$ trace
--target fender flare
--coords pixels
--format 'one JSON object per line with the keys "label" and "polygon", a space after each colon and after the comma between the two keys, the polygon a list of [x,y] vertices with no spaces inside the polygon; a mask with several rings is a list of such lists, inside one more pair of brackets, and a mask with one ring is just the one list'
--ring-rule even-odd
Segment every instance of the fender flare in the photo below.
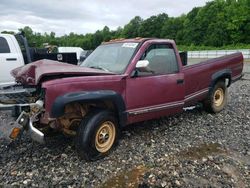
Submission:
{"label": "fender flare", "polygon": [[229,81],[227,86],[228,88],[231,84],[231,80],[232,72],[230,69],[224,69],[222,70],[217,72],[213,74],[211,80],[212,80],[210,84],[210,88],[213,88],[214,86],[217,82],[219,80],[223,78],[227,78]]}
{"label": "fender flare", "polygon": [[122,96],[118,93],[114,91],[110,90],[100,90],[96,91],[83,91],[68,93],[64,95],[58,96],[55,100],[53,104],[50,112],[50,116],[53,118],[57,118],[63,116],[64,114],[64,109],[67,104],[75,102],[81,102],[79,103],[89,102],[93,102],[106,100],[111,101],[114,105],[119,119],[118,119],[121,126],[124,126],[127,120],[127,116],[125,103]]}

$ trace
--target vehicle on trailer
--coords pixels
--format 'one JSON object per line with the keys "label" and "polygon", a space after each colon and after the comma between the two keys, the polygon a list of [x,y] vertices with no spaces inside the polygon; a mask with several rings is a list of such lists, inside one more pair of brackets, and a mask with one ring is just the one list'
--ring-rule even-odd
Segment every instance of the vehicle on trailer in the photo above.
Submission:
{"label": "vehicle on trailer", "polygon": [[121,129],[125,126],[133,123],[170,115],[182,112],[184,108],[199,103],[203,103],[206,110],[213,113],[218,113],[224,108],[227,102],[227,89],[232,83],[241,78],[243,66],[243,57],[241,53],[237,53],[206,61],[193,65],[183,65],[174,40],[142,38],[114,40],[101,44],[79,67],[48,60],[41,60],[13,70],[11,74],[15,77],[17,84],[16,89],[9,92],[8,89],[3,90],[0,99],[2,109],[13,108],[19,116],[9,137],[16,138],[21,129],[28,131],[34,140],[43,143],[48,133],[53,129],[75,138],[76,148],[80,156],[90,160],[95,160],[103,157],[109,153],[117,143]]}

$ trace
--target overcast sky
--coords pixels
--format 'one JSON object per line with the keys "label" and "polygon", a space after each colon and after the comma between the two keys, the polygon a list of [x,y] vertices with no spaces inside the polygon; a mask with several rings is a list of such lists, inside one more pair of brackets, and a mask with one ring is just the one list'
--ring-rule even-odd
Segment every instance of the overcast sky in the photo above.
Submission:
{"label": "overcast sky", "polygon": [[82,34],[95,32],[96,30],[101,29],[106,25],[113,30],[119,26],[123,26],[129,22],[134,16],[140,16],[145,19],[153,15],[156,15],[160,13],[166,13],[170,16],[178,16],[184,13],[188,13],[192,8],[205,5],[208,0],[93,0],[89,1],[79,0],[1,0],[0,5],[0,32],[5,30],[12,31],[17,31],[18,28],[22,28],[25,26],[29,26],[36,32],[49,32],[54,31],[58,35],[63,35],[72,32]]}

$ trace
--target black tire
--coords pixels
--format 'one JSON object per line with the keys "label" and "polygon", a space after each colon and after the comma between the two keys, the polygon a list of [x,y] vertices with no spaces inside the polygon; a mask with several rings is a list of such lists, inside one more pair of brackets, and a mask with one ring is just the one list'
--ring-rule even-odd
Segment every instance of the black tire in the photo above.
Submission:
{"label": "black tire", "polygon": [[223,110],[227,103],[227,88],[224,81],[221,80],[216,83],[209,93],[208,97],[207,98],[203,103],[206,111],[213,113],[217,113]]}
{"label": "black tire", "polygon": [[[94,109],[88,114],[84,117],[80,124],[75,141],[76,149],[80,157],[85,159],[88,161],[94,161],[102,158],[109,154],[112,150],[117,144],[119,136],[119,128],[117,119],[115,117],[114,113],[111,112],[107,110],[98,109]],[[110,133],[105,135],[101,132],[106,128]],[[99,147],[104,144],[107,144],[107,147]],[[108,142],[108,144],[106,143],[105,142]],[[104,141],[104,143],[100,143],[103,142]]]}

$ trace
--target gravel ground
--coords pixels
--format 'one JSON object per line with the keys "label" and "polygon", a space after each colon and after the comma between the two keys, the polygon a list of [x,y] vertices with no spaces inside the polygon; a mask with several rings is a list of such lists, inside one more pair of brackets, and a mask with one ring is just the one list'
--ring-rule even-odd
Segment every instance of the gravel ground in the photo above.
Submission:
{"label": "gravel ground", "polygon": [[[86,162],[78,158],[73,146],[72,140],[61,137],[52,138],[47,145],[40,145],[31,141],[28,137],[24,137],[17,142],[9,144],[6,140],[0,139],[0,185],[18,185],[44,187],[50,186],[75,187],[81,186],[86,187],[196,187],[249,187],[250,183],[250,74],[247,74],[244,79],[237,82],[230,87],[229,92],[229,101],[225,110],[218,114],[209,114],[201,109],[196,109],[188,111],[176,116],[137,124],[133,126],[128,127],[123,131],[119,146],[107,158],[94,162]],[[1,112],[0,117],[0,126],[4,126],[10,119],[10,114]]]}

